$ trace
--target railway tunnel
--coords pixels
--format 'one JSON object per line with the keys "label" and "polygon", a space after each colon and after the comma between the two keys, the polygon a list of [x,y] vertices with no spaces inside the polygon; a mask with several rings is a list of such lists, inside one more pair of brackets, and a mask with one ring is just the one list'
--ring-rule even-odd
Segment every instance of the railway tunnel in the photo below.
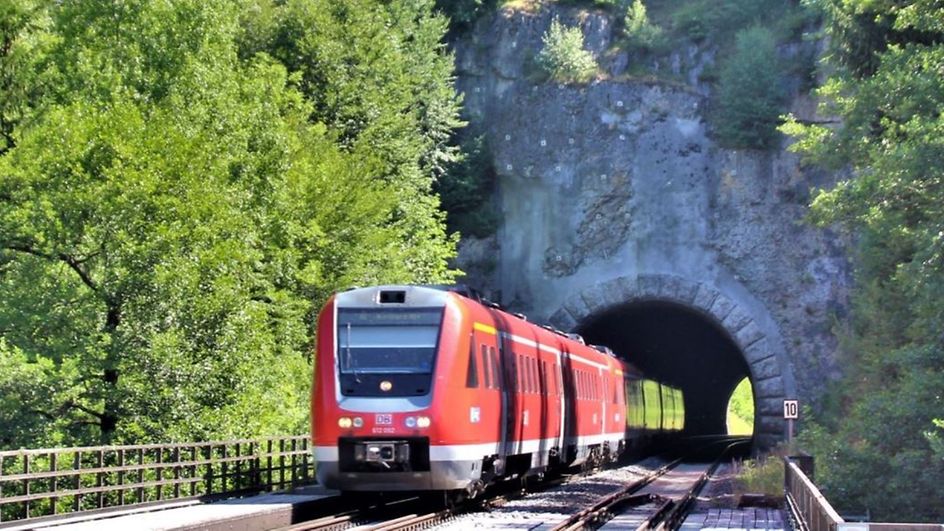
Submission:
{"label": "railway tunnel", "polygon": [[609,346],[618,355],[654,377],[681,388],[685,394],[686,432],[693,435],[725,433],[728,403],[734,389],[746,377],[750,382],[754,400],[753,436],[756,449],[771,448],[785,437],[785,426],[782,416],[782,400],[796,394],[796,385],[777,325],[763,306],[732,278],[718,277],[712,282],[668,274],[640,274],[604,279],[570,292],[549,320],[555,327],[580,333],[588,342]]}
{"label": "railway tunnel", "polygon": [[749,367],[740,349],[727,332],[708,317],[689,307],[669,301],[650,300],[632,302],[612,307],[589,317],[577,326],[576,331],[590,343],[607,345],[620,357],[629,361],[648,375],[682,389],[685,397],[686,421],[686,434],[696,435],[725,433],[728,402],[734,388],[746,377],[750,376]]}

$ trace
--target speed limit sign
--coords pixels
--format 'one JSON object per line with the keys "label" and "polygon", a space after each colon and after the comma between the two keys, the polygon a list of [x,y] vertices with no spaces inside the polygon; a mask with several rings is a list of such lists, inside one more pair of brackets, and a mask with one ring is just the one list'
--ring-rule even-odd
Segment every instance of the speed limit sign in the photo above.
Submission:
{"label": "speed limit sign", "polygon": [[785,419],[798,419],[798,400],[792,399],[785,399],[783,402],[783,415]]}

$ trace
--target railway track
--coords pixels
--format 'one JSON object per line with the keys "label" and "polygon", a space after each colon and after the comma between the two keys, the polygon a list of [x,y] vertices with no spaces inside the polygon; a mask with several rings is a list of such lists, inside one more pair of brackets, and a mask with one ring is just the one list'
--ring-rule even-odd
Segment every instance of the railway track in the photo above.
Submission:
{"label": "railway track", "polygon": [[[691,465],[678,459],[644,473],[638,473],[634,480],[604,494],[594,496],[594,502],[582,508],[578,508],[551,516],[545,515],[520,522],[516,527],[549,531],[568,531],[600,528],[630,509],[635,512],[630,520],[640,523],[632,528],[668,530],[677,529],[693,505],[699,492],[731,449],[744,441],[731,444],[711,464]],[[539,495],[554,489],[564,490],[563,498],[571,498],[566,493],[569,483],[593,482],[594,475],[579,474],[542,483],[537,491],[529,491],[513,485],[500,493],[495,493],[479,502],[478,506],[468,505],[434,511],[422,510],[430,505],[419,498],[399,500],[382,506],[346,511],[284,528],[279,531],[412,531],[439,527],[464,529],[470,527],[488,528],[498,522],[478,522],[476,516],[501,508],[510,503],[527,503],[531,494]],[[661,478],[666,478],[667,489],[656,484]],[[679,483],[685,483],[685,492],[679,492]],[[681,472],[673,479],[673,472],[681,467]],[[459,515],[466,519],[456,520]]]}

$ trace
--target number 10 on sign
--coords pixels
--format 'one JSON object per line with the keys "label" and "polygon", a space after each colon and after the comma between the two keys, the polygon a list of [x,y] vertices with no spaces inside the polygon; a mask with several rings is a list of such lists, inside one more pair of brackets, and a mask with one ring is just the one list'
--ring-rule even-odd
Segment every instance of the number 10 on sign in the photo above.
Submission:
{"label": "number 10 on sign", "polygon": [[798,418],[799,408],[798,400],[792,399],[785,399],[783,402],[783,409],[784,417],[787,421],[787,438],[788,442],[792,442],[794,434],[794,421]]}
{"label": "number 10 on sign", "polygon": [[783,400],[783,415],[785,419],[798,419],[798,400]]}

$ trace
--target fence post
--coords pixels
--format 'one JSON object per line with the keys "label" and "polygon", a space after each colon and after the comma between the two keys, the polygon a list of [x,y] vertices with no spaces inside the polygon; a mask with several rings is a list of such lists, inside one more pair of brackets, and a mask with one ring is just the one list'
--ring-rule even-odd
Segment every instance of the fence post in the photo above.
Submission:
{"label": "fence post", "polygon": [[272,460],[273,442],[271,438],[267,440],[267,474],[268,478],[267,485],[267,490],[271,490],[273,485],[273,476],[272,472],[273,468],[273,458]]}
{"label": "fence post", "polygon": [[[26,453],[24,454],[23,469],[24,474],[30,474],[30,454]],[[30,490],[30,486],[29,479],[27,478],[23,480],[24,491],[24,495],[28,496],[31,494]],[[26,500],[24,507],[24,518],[29,518],[30,506],[30,501]]]}
{"label": "fence post", "polygon": [[[125,472],[123,468],[125,464],[125,449],[123,448],[118,451],[118,463],[119,469],[117,477],[118,486],[123,486],[124,482]],[[118,505],[122,507],[125,503],[125,489],[121,487],[118,491]]]}
{"label": "fence post", "polygon": [[[81,451],[76,451],[74,455],[73,464],[73,470],[76,471],[75,478],[75,489],[77,490],[81,489]],[[82,495],[78,493],[73,496],[74,510],[76,512],[81,511],[81,501]]]}
{"label": "fence post", "polygon": [[163,475],[164,470],[162,466],[163,458],[163,448],[156,448],[156,465],[155,472],[157,484],[156,499],[159,501],[163,499],[163,485],[160,483],[163,479]]}
{"label": "fence post", "polygon": [[[49,470],[54,474],[51,478],[50,491],[54,493],[57,491],[58,476],[54,475],[57,470],[57,453],[53,451],[50,455],[50,459]],[[57,514],[58,497],[54,496],[50,498],[51,506],[51,514],[53,515]]]}
{"label": "fence post", "polygon": [[[100,488],[103,486],[104,474],[103,470],[104,460],[104,449],[99,447],[96,462],[96,468],[98,469],[96,473],[96,487]],[[100,489],[96,495],[96,500],[97,508],[102,508],[104,504],[104,494]]]}
{"label": "fence post", "polygon": [[280,437],[279,442],[279,471],[280,475],[279,490],[284,489],[285,481],[285,458],[284,454],[285,450],[285,439]]}
{"label": "fence post", "polygon": [[175,445],[172,458],[175,464],[173,471],[174,479],[174,498],[176,499],[180,498],[180,484],[181,462],[181,456],[180,447]]}

